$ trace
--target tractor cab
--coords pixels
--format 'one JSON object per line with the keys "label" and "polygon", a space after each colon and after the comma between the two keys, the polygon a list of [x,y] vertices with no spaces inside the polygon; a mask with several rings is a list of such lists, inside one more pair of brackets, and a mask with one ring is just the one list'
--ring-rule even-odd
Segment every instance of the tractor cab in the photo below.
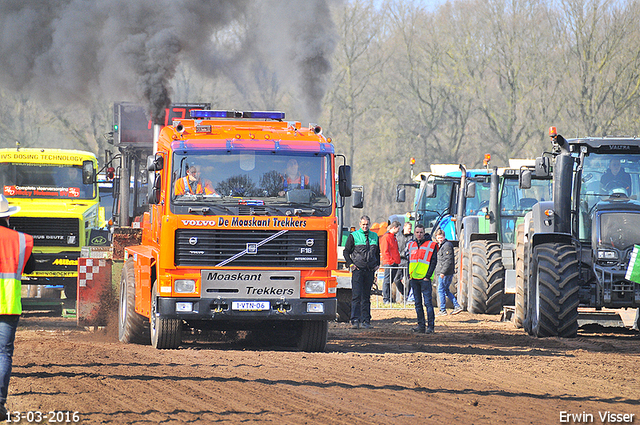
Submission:
{"label": "tractor cab", "polygon": [[640,154],[610,152],[611,148],[601,149],[593,149],[589,147],[581,154],[583,167],[581,171],[579,196],[577,224],[577,233],[582,246],[590,247],[592,267],[588,271],[582,268],[591,284],[580,291],[580,301],[584,304],[600,304],[609,308],[627,307],[634,304],[634,291],[625,277],[635,244],[640,244],[640,203],[637,198],[640,188]]}

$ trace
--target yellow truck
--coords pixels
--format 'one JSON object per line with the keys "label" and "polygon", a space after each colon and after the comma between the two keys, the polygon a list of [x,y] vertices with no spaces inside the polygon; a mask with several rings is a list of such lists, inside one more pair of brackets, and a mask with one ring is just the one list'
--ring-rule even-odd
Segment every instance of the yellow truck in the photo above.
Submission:
{"label": "yellow truck", "polygon": [[32,235],[34,239],[34,254],[36,261],[36,272],[23,276],[23,284],[64,286],[65,294],[68,299],[76,299],[77,268],[81,247],[87,245],[106,245],[108,236],[103,232],[91,232],[102,227],[104,220],[104,210],[100,211],[97,181],[97,159],[93,153],[77,150],[18,148],[0,149],[0,187],[11,205],[20,206],[20,211],[9,219],[12,228]]}

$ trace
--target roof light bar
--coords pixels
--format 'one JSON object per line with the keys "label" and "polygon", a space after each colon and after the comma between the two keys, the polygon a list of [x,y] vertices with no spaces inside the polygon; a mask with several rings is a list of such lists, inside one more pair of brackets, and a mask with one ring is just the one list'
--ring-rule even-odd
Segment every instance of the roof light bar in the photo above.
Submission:
{"label": "roof light bar", "polygon": [[271,119],[278,120],[283,120],[285,117],[285,113],[276,111],[251,111],[249,112],[243,112],[243,118]]}
{"label": "roof light bar", "polygon": [[205,110],[204,110],[191,110],[190,113],[191,118],[197,119],[208,118],[243,118],[264,119],[283,120],[285,117],[285,113],[276,111],[248,111],[244,112],[238,111]]}
{"label": "roof light bar", "polygon": [[240,118],[242,113],[240,112],[231,111],[209,110],[191,110],[190,113],[191,118]]}

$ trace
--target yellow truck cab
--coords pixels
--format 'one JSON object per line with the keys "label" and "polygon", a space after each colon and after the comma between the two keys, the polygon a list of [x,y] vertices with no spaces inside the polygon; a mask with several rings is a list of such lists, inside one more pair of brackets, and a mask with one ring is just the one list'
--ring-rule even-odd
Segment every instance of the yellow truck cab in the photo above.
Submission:
{"label": "yellow truck cab", "polygon": [[0,186],[9,203],[20,207],[20,211],[10,218],[10,227],[34,237],[34,256],[36,260],[36,271],[23,277],[23,284],[34,285],[63,285],[67,298],[76,299],[77,266],[81,247],[89,244],[104,245],[104,234],[94,235],[95,240],[91,241],[91,230],[102,226],[104,219],[104,211],[100,212],[98,187],[96,182],[97,160],[93,153],[77,150],[18,148],[0,150]]}

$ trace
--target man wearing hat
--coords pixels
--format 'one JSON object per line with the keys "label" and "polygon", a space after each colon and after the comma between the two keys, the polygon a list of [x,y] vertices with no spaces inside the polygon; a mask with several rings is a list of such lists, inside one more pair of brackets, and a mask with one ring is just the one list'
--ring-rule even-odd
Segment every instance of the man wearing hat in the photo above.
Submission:
{"label": "man wearing hat", "polygon": [[35,268],[35,261],[32,255],[33,241],[32,236],[13,230],[9,228],[9,216],[18,212],[20,208],[16,206],[10,207],[6,197],[0,194],[0,422],[7,419],[7,411],[5,405],[7,397],[12,365],[12,357],[14,349],[14,342],[18,321],[22,311],[21,296],[21,277],[23,273],[32,273]]}

